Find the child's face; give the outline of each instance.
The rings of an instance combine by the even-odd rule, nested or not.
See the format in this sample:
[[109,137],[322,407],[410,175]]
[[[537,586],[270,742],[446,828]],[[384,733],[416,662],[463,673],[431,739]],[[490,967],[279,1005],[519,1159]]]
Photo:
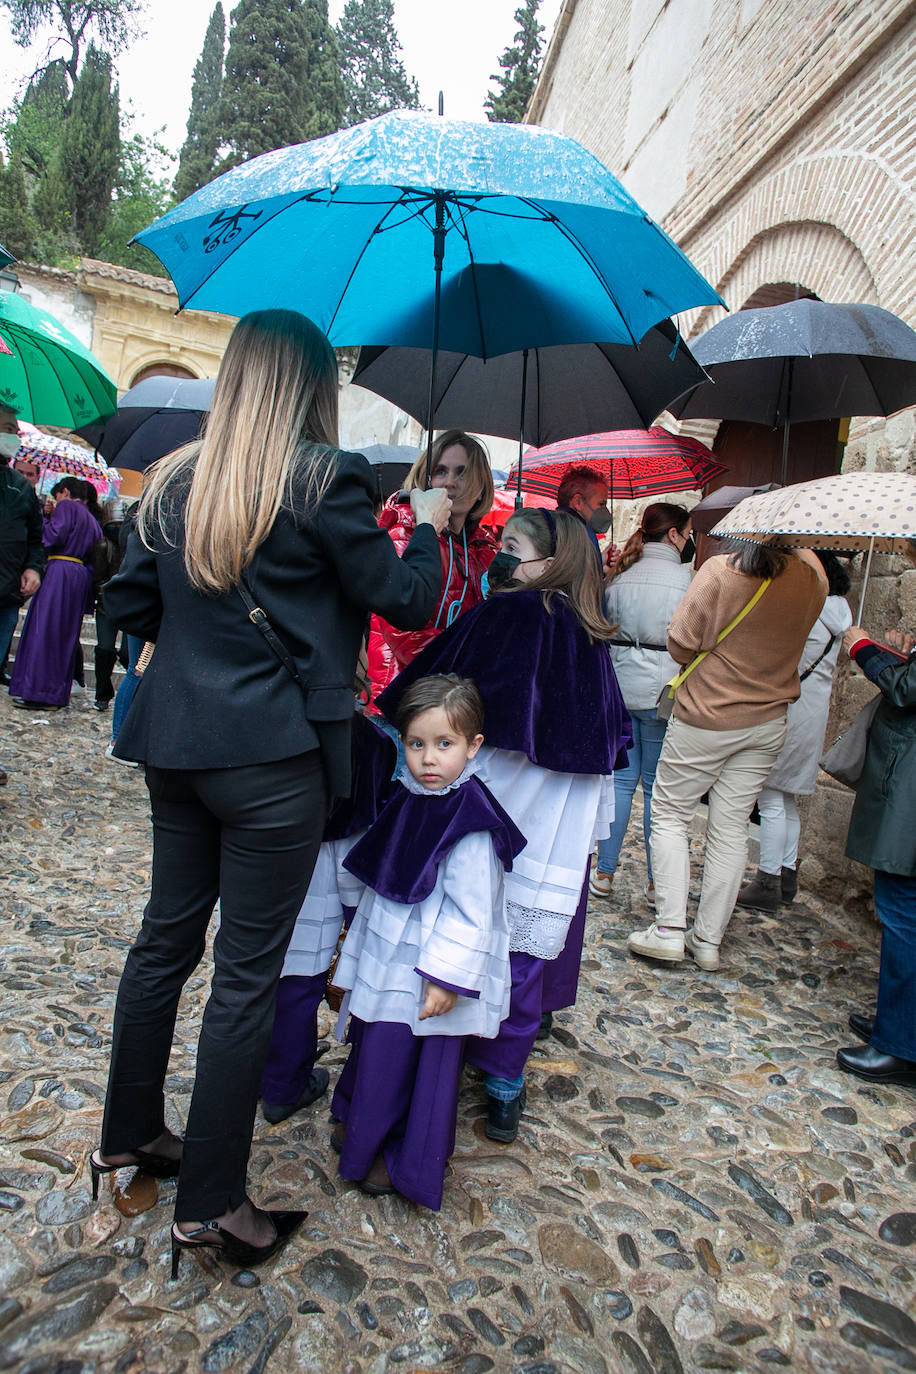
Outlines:
[[413,778],[429,791],[440,791],[459,777],[468,760],[474,757],[483,741],[483,734],[478,734],[470,740],[453,727],[444,708],[434,707],[420,713],[411,720],[403,737],[407,766]]
[[539,557],[538,551],[531,537],[510,521],[505,527],[501,540],[501,551],[520,559],[519,563],[512,574],[514,580],[518,582],[529,582],[543,576],[553,559]]

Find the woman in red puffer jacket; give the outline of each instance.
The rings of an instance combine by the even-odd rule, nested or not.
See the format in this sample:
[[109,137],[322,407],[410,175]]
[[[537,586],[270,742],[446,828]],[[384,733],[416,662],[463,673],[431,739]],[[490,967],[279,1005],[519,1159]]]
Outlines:
[[[399,630],[373,614],[368,649],[368,667],[373,700],[417,653],[460,615],[482,601],[481,580],[497,550],[497,540],[479,524],[492,508],[494,489],[489,460],[483,445],[475,438],[455,428],[440,435],[432,445],[431,486],[445,489],[453,504],[448,525],[439,536],[442,561],[443,589],[431,621],[420,630]],[[406,548],[414,531],[414,520],[409,504],[398,505],[396,495],[388,499],[378,520],[381,527],[388,530],[400,556]],[[415,461],[403,485],[406,491],[426,485],[426,450]]]

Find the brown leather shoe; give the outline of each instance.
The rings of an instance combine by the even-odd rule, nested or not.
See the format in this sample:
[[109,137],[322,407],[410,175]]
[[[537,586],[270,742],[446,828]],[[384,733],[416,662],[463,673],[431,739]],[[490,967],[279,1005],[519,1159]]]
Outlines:
[[384,1159],[381,1152],[376,1158],[365,1178],[359,1182],[360,1189],[369,1195],[380,1196],[392,1194],[395,1190],[391,1182]]

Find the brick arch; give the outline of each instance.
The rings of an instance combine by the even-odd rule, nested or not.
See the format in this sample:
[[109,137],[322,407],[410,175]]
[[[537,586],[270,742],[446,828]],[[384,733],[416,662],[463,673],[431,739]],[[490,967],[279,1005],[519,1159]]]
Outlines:
[[[806,283],[819,295],[836,300],[842,298],[833,275],[840,265],[849,268],[855,258],[861,271],[852,275],[859,288],[858,296],[908,318],[913,309],[908,287],[916,273],[916,202],[904,181],[884,159],[839,147],[831,152],[797,157],[761,180],[681,243],[698,267],[719,289],[730,284],[745,256],[762,237],[779,229],[819,226],[824,233],[836,235],[835,246],[844,241],[853,251],[840,252],[840,263],[811,264],[813,272],[826,279],[819,290],[816,279]],[[709,326],[719,314],[711,307],[692,320],[691,333]]]
[[[794,221],[771,226],[758,233],[742,248],[717,284],[717,289],[733,310],[743,308],[769,284],[788,283],[797,286],[799,295],[812,295],[825,300],[878,303],[878,292],[875,280],[861,251],[842,231],[832,224],[810,221]],[[713,306],[700,313],[689,334],[693,337],[713,324]]]
[[186,366],[169,361],[161,362],[156,361],[139,367],[133,376],[130,384],[131,388],[151,376],[166,376],[178,379],[197,379],[197,374]]

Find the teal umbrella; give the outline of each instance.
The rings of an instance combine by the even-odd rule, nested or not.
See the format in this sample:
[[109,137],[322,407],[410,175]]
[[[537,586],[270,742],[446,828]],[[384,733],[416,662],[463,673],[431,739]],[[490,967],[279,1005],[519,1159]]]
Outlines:
[[1,243],[0,246],[0,270],[16,259],[9,253]]
[[88,349],[50,314],[29,304],[14,292],[0,292],[0,403],[12,409],[22,418],[36,424],[69,429],[114,414],[117,408],[117,387]]

